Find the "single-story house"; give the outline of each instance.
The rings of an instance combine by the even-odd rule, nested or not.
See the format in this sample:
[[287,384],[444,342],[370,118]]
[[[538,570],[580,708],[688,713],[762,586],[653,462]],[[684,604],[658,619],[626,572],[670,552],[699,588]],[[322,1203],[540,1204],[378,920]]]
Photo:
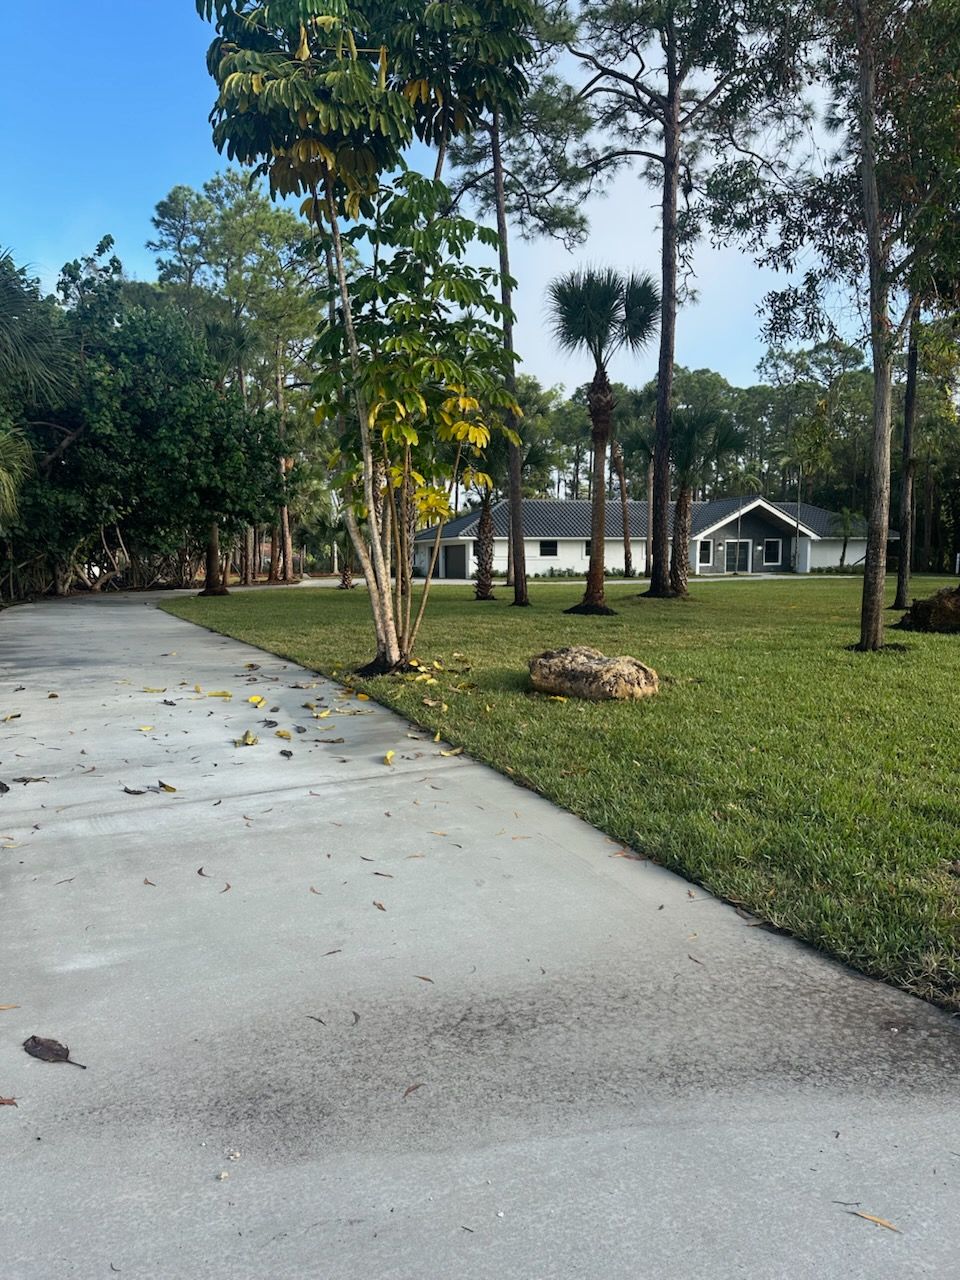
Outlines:
[[[834,568],[861,564],[866,554],[866,530],[864,520],[855,516],[845,552],[841,516],[808,503],[797,504],[758,497],[741,497],[693,503],[689,560],[692,574],[705,575],[777,573]],[[525,499],[522,505],[527,574],[587,574],[590,553],[591,502],[582,500]],[[479,508],[448,521],[442,532],[437,572],[439,578],[468,579],[475,575]],[[605,565],[608,572],[624,569],[624,551],[621,503],[614,499],[607,502]],[[634,572],[645,573],[648,508],[646,501],[629,501],[628,518]],[[493,505],[495,572],[506,572],[508,559],[509,505],[505,499]],[[436,529],[419,532],[415,547],[415,572],[426,574]]]

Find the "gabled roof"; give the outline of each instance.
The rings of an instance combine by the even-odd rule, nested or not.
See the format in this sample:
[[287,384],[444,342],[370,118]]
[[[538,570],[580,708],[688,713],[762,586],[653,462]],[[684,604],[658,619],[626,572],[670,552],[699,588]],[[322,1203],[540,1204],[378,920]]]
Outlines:
[[[756,511],[765,513],[778,523],[796,528],[797,522],[797,504],[791,504],[792,512],[789,516],[784,509],[785,504],[773,503],[761,497],[718,500],[697,505],[702,509],[694,515],[692,531],[693,536],[706,537],[739,516]],[[805,522],[801,511],[799,525],[801,534],[818,541],[822,535]],[[822,516],[831,516],[830,512],[822,511]],[[811,507],[811,512],[820,510]]]
[[[591,503],[587,500],[525,499],[523,503],[524,537],[535,539],[590,539]],[[760,507],[779,523],[796,524],[797,504],[744,496],[692,503],[691,537],[698,538],[727,523],[741,513]],[[841,516],[808,503],[800,503],[801,534],[817,539],[842,536]],[[480,510],[474,509],[449,522],[444,528],[443,539],[468,541],[478,537]],[[629,531],[632,539],[643,539],[647,536],[648,516],[647,502],[630,500],[628,504]],[[623,537],[622,510],[619,500],[608,500],[606,510],[606,536],[613,541]],[[501,499],[492,506],[494,537],[503,539],[509,536],[509,503]],[[864,537],[865,526],[861,517],[853,517],[852,537]],[[435,529],[418,532],[417,541],[430,541],[435,535]],[[669,521],[672,529],[673,507],[671,503]]]

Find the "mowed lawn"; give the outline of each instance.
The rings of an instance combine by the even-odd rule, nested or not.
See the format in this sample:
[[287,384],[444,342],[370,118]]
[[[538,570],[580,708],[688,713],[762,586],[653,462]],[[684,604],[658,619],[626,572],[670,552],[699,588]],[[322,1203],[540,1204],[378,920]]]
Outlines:
[[[509,608],[510,591],[500,586],[496,603],[475,603],[468,587],[439,587],[432,598],[419,647],[420,659],[440,662],[435,686],[401,677],[353,680],[349,670],[372,655],[372,630],[366,593],[319,589],[251,591],[220,599],[176,599],[165,606],[172,613],[338,677],[538,791],[645,855],[857,967],[955,1010],[960,1005],[960,638],[890,632],[888,640],[905,648],[867,655],[846,650],[858,633],[859,581],[828,580],[698,583],[685,603],[639,599],[642,584],[613,584],[608,596],[620,615],[610,618],[564,616],[583,589],[573,584],[532,585],[532,609]],[[526,659],[542,649],[577,643],[636,656],[658,669],[662,683],[660,695],[639,705],[552,700],[530,690]],[[917,592],[924,595],[942,582],[918,579]]]

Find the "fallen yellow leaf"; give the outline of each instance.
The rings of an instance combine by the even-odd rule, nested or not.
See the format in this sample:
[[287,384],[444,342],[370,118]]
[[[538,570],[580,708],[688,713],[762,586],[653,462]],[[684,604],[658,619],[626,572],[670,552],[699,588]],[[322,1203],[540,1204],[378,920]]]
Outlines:
[[290,731],[283,729],[278,729],[275,734],[276,737],[285,740],[292,740],[292,735]]
[[361,692],[356,695],[358,700],[365,701],[370,701],[370,696],[366,694]]
[[260,695],[253,695],[248,698],[248,702],[254,705],[254,706],[258,706],[265,702],[265,698]]
[[384,764],[388,765],[392,765],[395,755],[395,751],[391,750],[385,754],[384,759]]
[[240,739],[235,739],[233,744],[237,747],[250,747],[259,744],[259,738],[248,729]]
[[148,693],[163,693],[167,691],[165,687],[164,688],[154,687],[143,687],[143,692]]
[[214,698],[232,699],[233,694],[229,691],[222,690],[220,691],[207,692],[207,697]]
[[140,726],[138,730],[142,733],[148,733],[154,730],[154,726],[150,725]]
[[199,694],[202,693],[202,687],[198,684],[194,684],[194,692]]
[[857,1216],[896,1233],[901,1234],[902,1232],[889,1221],[883,1218],[858,1210],[848,1210],[853,1216]]
[[443,757],[447,757],[458,756],[463,753],[464,749],[462,746],[446,751],[442,751],[438,754]]
[[331,709],[327,709],[315,713],[315,718],[319,718],[321,719],[329,717],[331,713]]
[[433,741],[438,744],[441,740],[441,735],[439,731],[435,735]]
[[177,788],[162,781],[158,781],[158,785],[161,791],[168,793],[176,793]]

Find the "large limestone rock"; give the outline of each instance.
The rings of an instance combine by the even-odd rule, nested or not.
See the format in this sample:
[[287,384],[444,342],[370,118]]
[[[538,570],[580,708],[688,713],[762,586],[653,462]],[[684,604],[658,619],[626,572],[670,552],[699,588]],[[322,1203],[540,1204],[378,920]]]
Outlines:
[[898,625],[901,629],[945,633],[960,633],[960,588],[946,588],[925,599],[915,599],[913,603]]
[[656,694],[659,683],[657,673],[633,657],[608,657],[596,650],[583,645],[544,652],[531,658],[529,668],[534,687],[539,691],[551,694],[593,700],[637,700]]

